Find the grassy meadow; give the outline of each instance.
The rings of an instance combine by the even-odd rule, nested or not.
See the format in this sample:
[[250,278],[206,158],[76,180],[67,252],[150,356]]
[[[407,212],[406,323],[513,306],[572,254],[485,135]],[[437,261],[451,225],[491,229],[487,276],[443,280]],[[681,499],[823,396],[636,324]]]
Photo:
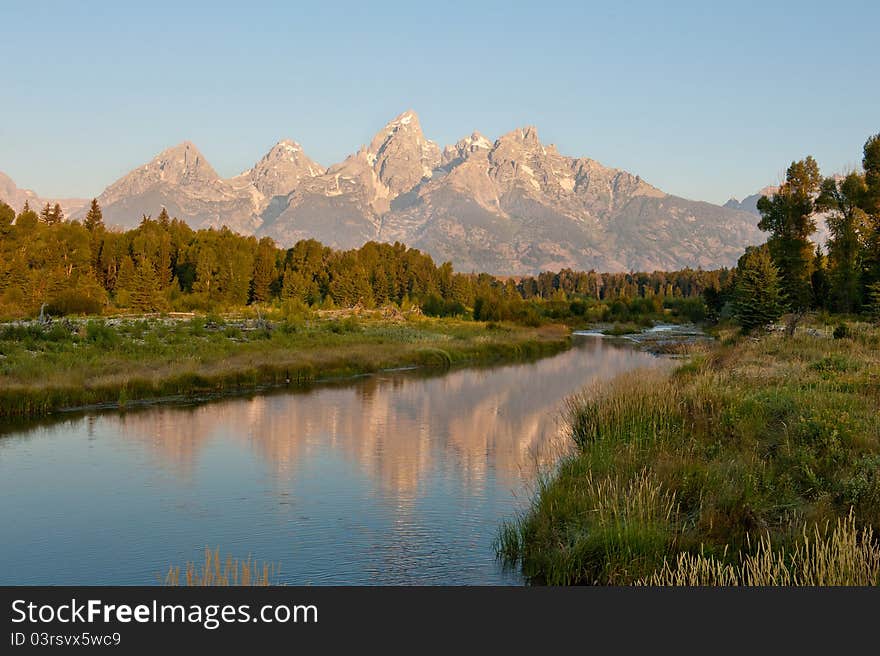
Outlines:
[[0,418],[41,416],[59,410],[92,405],[123,406],[134,401],[179,396],[229,393],[268,386],[305,384],[319,379],[341,377],[404,366],[441,367],[547,355],[569,346],[569,332],[562,326],[519,327],[511,324],[406,315],[384,316],[380,311],[355,313],[336,311],[265,318],[261,316],[172,318],[166,317],[57,320],[44,327],[35,322],[0,325]]
[[532,505],[501,529],[496,545],[500,557],[536,584],[730,584],[880,584],[880,549],[876,536],[880,527],[880,328],[855,323],[845,330],[806,329],[789,338],[780,333],[747,338],[722,330],[719,346],[694,356],[672,373],[637,372],[568,400],[566,418],[574,450],[552,471],[539,477]]

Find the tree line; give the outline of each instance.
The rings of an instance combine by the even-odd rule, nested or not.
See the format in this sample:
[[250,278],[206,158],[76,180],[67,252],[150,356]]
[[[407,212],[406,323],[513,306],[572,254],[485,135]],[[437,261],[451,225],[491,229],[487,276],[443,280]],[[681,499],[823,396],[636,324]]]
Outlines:
[[267,304],[290,301],[317,308],[402,306],[419,305],[430,315],[471,315],[484,320],[528,319],[536,304],[554,304],[583,315],[585,304],[571,306],[572,301],[589,299],[626,306],[640,298],[656,310],[668,299],[697,299],[707,289],[720,289],[729,275],[727,270],[638,273],[604,273],[567,270],[524,277],[503,277],[454,271],[449,261],[438,265],[426,254],[405,245],[370,242],[355,250],[338,251],[309,238],[288,249],[278,248],[271,239],[240,235],[226,228],[196,230],[162,210],[156,219],[144,216],[138,227],[123,232],[106,228],[99,203],[94,199],[83,221],[66,220],[59,205],[36,212],[26,203],[18,214],[8,205],[0,202],[0,317],[34,316],[45,307],[54,314],[91,314],[116,309],[144,312],[226,310],[250,304]]
[[[768,233],[767,243],[749,248],[741,258],[729,284],[718,297],[709,298],[710,304],[730,301],[741,324],[747,329],[764,326],[777,319],[786,311],[802,314],[812,308],[846,314],[865,312],[880,320],[880,133],[869,138],[863,147],[862,172],[852,172],[842,177],[822,177],[817,162],[810,156],[792,163],[787,170],[785,180],[774,195],[761,197],[757,205],[761,216],[758,227]],[[816,232],[818,216],[824,217],[830,234],[824,249],[812,243],[811,236]]]

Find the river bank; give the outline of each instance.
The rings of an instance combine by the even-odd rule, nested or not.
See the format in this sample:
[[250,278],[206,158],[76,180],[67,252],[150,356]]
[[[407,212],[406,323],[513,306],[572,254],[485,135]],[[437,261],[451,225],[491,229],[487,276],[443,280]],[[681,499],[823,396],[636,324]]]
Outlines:
[[880,583],[880,550],[870,532],[880,526],[880,329],[860,323],[839,340],[823,334],[765,335],[757,339],[724,334],[721,343],[668,374],[660,371],[625,375],[612,383],[571,398],[567,411],[567,431],[576,451],[539,480],[531,507],[502,527],[497,543],[498,554],[533,582],[550,584],[717,583],[796,580],[796,575],[821,565],[823,580],[844,584]]
[[436,368],[538,357],[564,350],[570,343],[569,330],[563,326],[547,325],[535,328],[451,319],[359,317],[348,316],[275,323],[213,319],[126,318],[106,321],[57,322],[44,327],[36,323],[8,324],[0,329],[0,418],[38,417],[66,409],[88,407],[122,407],[133,402],[194,395],[220,395],[268,386],[303,385],[319,379],[335,378],[411,366]]
[[515,511],[532,484],[534,472],[556,461],[564,438],[558,421],[562,400],[586,386],[610,381],[623,372],[670,366],[669,361],[623,343],[588,337],[571,337],[571,347],[546,357],[440,368],[382,372],[299,387],[229,395],[211,402],[162,403],[125,411],[56,413],[45,419],[3,422],[0,431],[0,523],[17,527],[0,545],[0,558],[17,566],[0,574],[0,583],[37,585],[60,584],[142,585],[162,583],[170,566],[202,561],[206,545],[237,558],[282,565],[271,583],[285,585],[523,585],[521,574],[501,567],[491,546],[498,525]]

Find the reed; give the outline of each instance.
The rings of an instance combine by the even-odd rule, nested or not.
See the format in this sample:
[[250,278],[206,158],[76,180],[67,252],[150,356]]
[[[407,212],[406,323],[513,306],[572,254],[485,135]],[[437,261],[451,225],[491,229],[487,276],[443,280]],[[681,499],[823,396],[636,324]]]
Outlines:
[[272,579],[280,574],[280,565],[266,562],[258,563],[249,556],[244,560],[234,559],[228,555],[222,559],[219,549],[212,550],[206,547],[203,561],[197,566],[195,562],[188,562],[181,571],[180,566],[170,566],[164,578],[164,585],[169,586],[256,586],[260,587],[274,585]]
[[847,517],[839,519],[831,532],[827,523],[821,528],[815,523],[811,532],[805,524],[801,541],[789,552],[783,547],[776,548],[768,534],[760,538],[755,552],[742,554],[738,565],[701,553],[680,553],[673,563],[665,561],[660,569],[650,576],[639,581],[640,585],[663,586],[880,586],[880,547],[871,527],[858,528],[852,512]]

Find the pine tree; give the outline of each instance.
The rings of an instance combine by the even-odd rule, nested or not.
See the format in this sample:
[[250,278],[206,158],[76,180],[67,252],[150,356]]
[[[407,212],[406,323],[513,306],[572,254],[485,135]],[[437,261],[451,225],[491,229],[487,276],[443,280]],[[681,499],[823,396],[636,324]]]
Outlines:
[[90,207],[83,224],[86,229],[91,233],[99,232],[104,229],[104,227],[102,211],[96,199],[92,199]]
[[26,233],[33,231],[37,226],[40,220],[39,215],[30,208],[29,204],[26,200],[25,203],[20,214],[16,218],[15,224],[17,229],[21,232]]
[[310,299],[308,295],[308,282],[302,274],[292,268],[287,268],[284,272],[282,282],[282,290],[281,294],[283,299],[293,299],[308,303]]
[[159,279],[153,266],[146,260],[140,260],[136,266],[134,278],[130,296],[130,306],[134,309],[146,312],[151,312],[165,309],[165,303],[160,291]]
[[277,276],[276,263],[276,249],[271,239],[265,238],[260,240],[254,260],[254,264],[250,295],[252,303],[264,303],[270,300],[272,286]]
[[813,303],[816,308],[824,308],[828,305],[829,289],[829,284],[827,266],[827,258],[822,251],[821,246],[817,245],[814,258],[813,270],[811,276],[811,280],[814,297]]
[[61,204],[56,203],[53,208],[51,214],[51,224],[58,224],[64,221],[64,214],[60,205]]
[[734,299],[734,313],[738,321],[746,332],[765,327],[777,320],[783,312],[784,304],[780,286],[780,276],[771,256],[767,244],[757,247],[749,247],[739,261],[737,268]]
[[53,213],[52,208],[48,202],[47,202],[39,214],[40,221],[46,224],[52,224]]

